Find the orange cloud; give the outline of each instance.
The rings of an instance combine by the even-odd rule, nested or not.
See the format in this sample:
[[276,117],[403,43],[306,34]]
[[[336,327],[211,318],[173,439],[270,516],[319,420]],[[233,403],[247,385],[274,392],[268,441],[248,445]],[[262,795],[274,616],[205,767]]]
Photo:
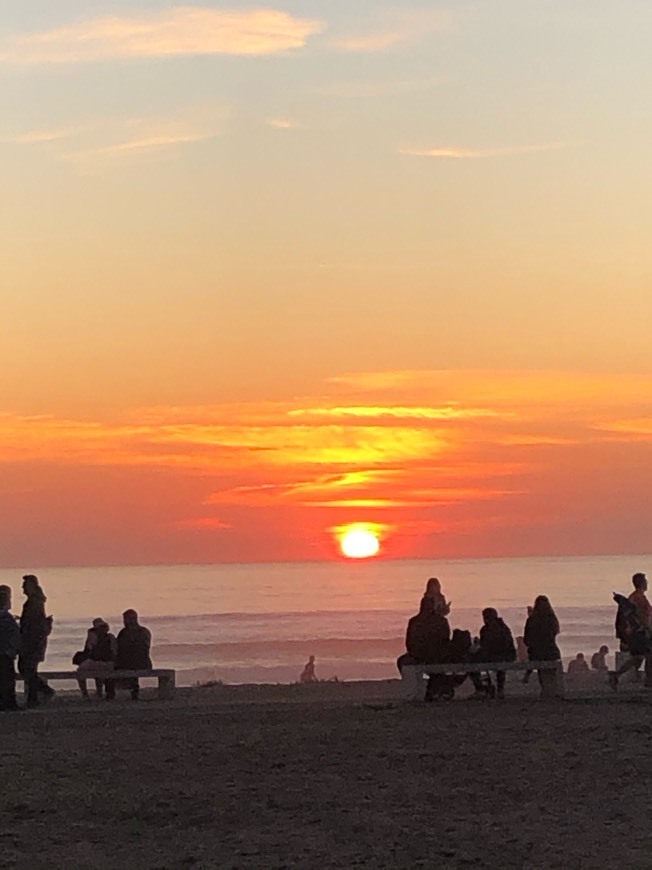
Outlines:
[[170,8],[149,14],[88,19],[65,27],[43,32],[22,34],[8,38],[0,49],[0,61],[23,65],[72,63],[124,58],[160,58],[164,57],[221,54],[230,55],[269,55],[303,47],[309,37],[322,31],[326,25],[320,21],[295,17],[288,13],[272,9],[227,10],[188,6]]

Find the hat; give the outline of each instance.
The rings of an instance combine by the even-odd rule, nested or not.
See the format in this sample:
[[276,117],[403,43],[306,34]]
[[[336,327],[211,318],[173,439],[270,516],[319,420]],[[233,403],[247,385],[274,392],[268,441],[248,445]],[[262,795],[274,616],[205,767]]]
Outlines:
[[100,618],[97,618],[93,619],[92,624],[93,628],[101,628],[105,627],[108,628],[109,626],[107,622],[104,619]]

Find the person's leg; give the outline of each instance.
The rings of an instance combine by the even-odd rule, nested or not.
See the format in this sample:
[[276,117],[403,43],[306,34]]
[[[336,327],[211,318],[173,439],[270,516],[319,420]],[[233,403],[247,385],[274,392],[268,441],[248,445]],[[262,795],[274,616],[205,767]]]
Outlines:
[[5,711],[9,711],[18,709],[16,694],[16,684],[13,659],[5,655],[0,655],[0,710]]
[[506,679],[506,671],[496,671],[497,692],[497,696],[502,699],[504,696],[504,690]]
[[132,678],[134,679],[130,681],[131,683],[130,687],[131,691],[131,700],[135,701],[139,699],[139,682],[137,678]]
[[26,702],[28,707],[33,707],[39,705],[38,688],[38,680],[35,668],[28,664],[23,667],[22,674],[24,679],[26,696]]
[[648,653],[648,654],[645,658],[645,688],[652,688],[652,653]]
[[115,699],[116,695],[116,685],[114,680],[105,680],[103,682],[105,693],[106,700],[110,701]]
[[37,688],[37,692],[41,693],[44,696],[49,699],[54,696],[55,692],[38,674],[38,664],[36,664],[34,670],[34,676]]
[[643,660],[643,656],[632,656],[626,660],[622,666],[615,671],[609,673],[609,684],[613,690],[617,689],[620,677],[634,667],[637,671],[640,667]]
[[81,694],[83,698],[88,698],[89,696],[87,687],[87,683],[86,679],[78,679],[78,684]]
[[103,694],[104,685],[104,681],[100,679],[95,679],[95,693],[98,698],[102,698]]

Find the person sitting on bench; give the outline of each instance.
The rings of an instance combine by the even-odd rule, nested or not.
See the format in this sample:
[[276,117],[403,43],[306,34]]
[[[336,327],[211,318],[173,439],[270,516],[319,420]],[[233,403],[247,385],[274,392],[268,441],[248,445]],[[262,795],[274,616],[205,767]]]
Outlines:
[[[152,662],[150,656],[152,633],[140,624],[137,612],[132,609],[127,609],[123,614],[124,627],[117,636],[117,647],[116,670],[152,670]],[[139,683],[137,677],[119,683],[130,689],[132,700],[139,700]]]
[[[479,649],[474,655],[474,661],[489,663],[496,662],[512,662],[516,660],[516,650],[511,630],[499,616],[495,608],[488,607],[482,611],[483,625],[480,631],[480,644]],[[496,691],[493,686],[490,675],[487,674],[484,681],[479,673],[472,673],[471,677],[476,691],[473,697],[494,697]],[[506,673],[500,670],[496,672],[497,690],[497,697],[503,699]]]
[[[408,623],[406,635],[406,652],[397,661],[399,672],[408,665],[441,663],[446,660],[451,633],[448,621],[442,614],[434,609],[432,599],[424,596],[421,602],[419,613],[411,618]],[[438,687],[442,682],[439,675],[433,675],[429,679],[424,700],[433,700],[438,693]]]

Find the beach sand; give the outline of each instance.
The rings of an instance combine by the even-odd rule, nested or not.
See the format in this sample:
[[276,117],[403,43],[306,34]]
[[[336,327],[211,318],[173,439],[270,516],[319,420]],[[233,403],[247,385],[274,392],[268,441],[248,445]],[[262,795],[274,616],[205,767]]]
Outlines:
[[145,698],[134,704],[123,695],[113,704],[62,696],[40,710],[0,716],[2,766],[0,866],[22,868],[427,868],[651,868],[652,840],[646,815],[649,790],[652,696],[634,686],[613,697],[593,683],[557,702],[539,702],[535,687],[511,689],[519,694],[502,702],[453,701],[420,706],[401,701],[398,682],[326,684],[310,686],[240,686],[180,690],[172,703]]

